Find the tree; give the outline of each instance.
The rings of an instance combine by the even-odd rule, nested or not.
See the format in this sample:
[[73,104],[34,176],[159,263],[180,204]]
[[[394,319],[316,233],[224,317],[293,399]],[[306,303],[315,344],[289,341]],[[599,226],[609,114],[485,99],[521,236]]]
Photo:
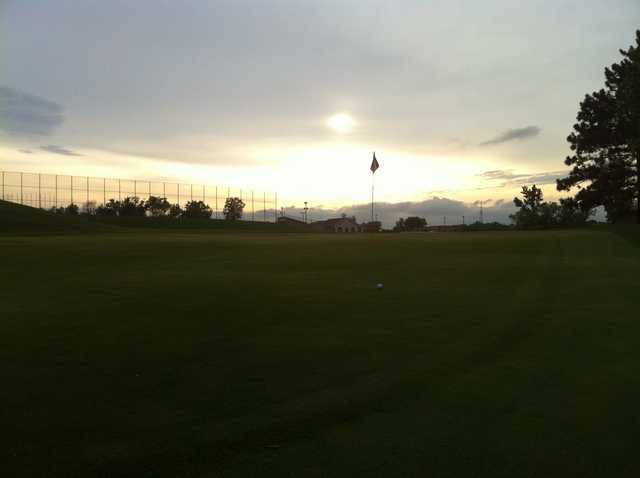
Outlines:
[[87,201],[83,204],[82,209],[82,214],[87,215],[96,215],[97,209],[97,205],[96,201]]
[[117,201],[111,198],[107,203],[99,206],[96,210],[96,215],[103,216],[118,216],[121,208],[121,204],[120,201]]
[[574,198],[564,198],[560,199],[559,221],[560,224],[566,226],[576,226],[585,224],[591,215],[591,210],[586,211],[581,208],[579,202]]
[[226,220],[236,220],[242,218],[243,210],[246,204],[240,198],[236,197],[230,197],[226,199],[223,211],[223,214]]
[[513,199],[514,205],[520,210],[509,217],[513,220],[517,227],[521,227],[525,228],[530,227],[536,227],[540,225],[541,221],[539,216],[541,207],[543,203],[543,194],[541,189],[537,188],[535,184],[530,188],[526,185],[522,187],[521,193],[523,199],[516,197]]
[[404,222],[405,229],[408,231],[423,231],[427,224],[427,222],[425,218],[418,217],[414,216],[410,216],[405,219]]
[[150,196],[145,204],[146,209],[150,212],[153,217],[158,217],[167,215],[171,207],[171,205],[166,198],[162,197]]
[[418,217],[414,216],[410,216],[405,219],[403,218],[399,218],[394,226],[393,231],[397,232],[412,231],[424,231],[425,227],[427,226],[427,222],[425,218]]
[[118,211],[120,216],[139,216],[137,217],[145,216],[146,212],[146,202],[135,196],[133,197],[127,197],[121,202],[119,202],[119,207]]
[[212,211],[210,207],[202,201],[189,201],[186,205],[182,215],[187,218],[204,219],[211,219]]
[[176,218],[180,217],[183,213],[183,211],[179,204],[172,204],[168,212],[168,215],[173,218]]
[[513,201],[515,206],[520,209],[510,217],[518,228],[547,228],[559,226],[576,226],[585,224],[591,212],[582,210],[578,202],[575,198],[569,198],[561,199],[559,204],[555,202],[543,202],[543,191],[534,185],[530,188],[524,185],[521,192],[523,199],[516,197]]
[[584,97],[577,116],[577,122],[568,138],[573,155],[566,158],[565,165],[573,167],[568,176],[557,181],[557,190],[568,191],[574,187],[578,188],[575,199],[583,213],[587,213],[596,206],[604,206],[609,222],[615,222],[632,213],[635,200],[636,220],[640,224],[640,29],[636,33],[636,45],[620,51],[623,60],[605,69],[605,88]]
[[66,206],[64,210],[64,214],[69,215],[78,215],[79,211],[79,207],[76,204],[72,203],[67,206]]
[[526,185],[522,187],[521,193],[524,199],[514,198],[514,204],[518,207],[524,209],[533,213],[537,214],[540,208],[543,203],[543,193],[541,189],[536,187],[535,183],[531,188],[527,187]]

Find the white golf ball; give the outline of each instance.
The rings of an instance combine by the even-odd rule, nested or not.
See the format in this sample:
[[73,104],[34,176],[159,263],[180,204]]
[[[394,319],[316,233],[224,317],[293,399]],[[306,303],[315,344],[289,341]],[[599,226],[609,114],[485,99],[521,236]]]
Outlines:
[[383,284],[382,283],[378,283],[377,286],[378,289],[382,289],[383,288]]

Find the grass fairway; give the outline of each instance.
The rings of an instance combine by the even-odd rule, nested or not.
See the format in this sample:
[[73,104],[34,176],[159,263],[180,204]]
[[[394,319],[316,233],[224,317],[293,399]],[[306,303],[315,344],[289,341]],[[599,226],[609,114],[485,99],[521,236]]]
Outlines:
[[608,231],[339,235],[143,231],[50,236],[0,236],[0,392],[2,477],[125,476],[135,477],[478,476],[640,476],[637,448],[640,441],[640,249],[633,241]]

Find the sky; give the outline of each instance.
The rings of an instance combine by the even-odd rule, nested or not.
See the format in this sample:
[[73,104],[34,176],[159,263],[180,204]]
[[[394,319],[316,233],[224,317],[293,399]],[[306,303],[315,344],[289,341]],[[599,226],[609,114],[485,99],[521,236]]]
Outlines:
[[512,199],[523,184],[541,184],[548,200],[558,198],[553,181],[567,170],[562,161],[569,152],[566,141],[583,96],[603,86],[603,68],[620,59],[618,49],[629,47],[640,24],[640,4],[637,0],[425,1],[293,1],[29,0],[0,0],[0,170],[204,183],[260,191],[277,191],[281,203],[297,214],[305,200],[321,215],[344,211],[366,216],[366,204],[371,198],[371,154],[375,150],[381,167],[375,174],[376,201],[384,223],[399,214],[417,213],[434,219],[446,215],[477,214],[478,201],[483,201],[497,220],[507,219]]

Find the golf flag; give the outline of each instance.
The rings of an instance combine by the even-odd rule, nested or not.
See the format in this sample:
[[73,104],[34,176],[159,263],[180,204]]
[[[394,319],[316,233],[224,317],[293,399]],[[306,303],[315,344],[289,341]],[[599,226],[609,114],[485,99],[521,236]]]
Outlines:
[[375,173],[378,168],[379,168],[379,164],[377,160],[374,151],[373,155],[373,159],[371,164],[370,169],[372,173]]

